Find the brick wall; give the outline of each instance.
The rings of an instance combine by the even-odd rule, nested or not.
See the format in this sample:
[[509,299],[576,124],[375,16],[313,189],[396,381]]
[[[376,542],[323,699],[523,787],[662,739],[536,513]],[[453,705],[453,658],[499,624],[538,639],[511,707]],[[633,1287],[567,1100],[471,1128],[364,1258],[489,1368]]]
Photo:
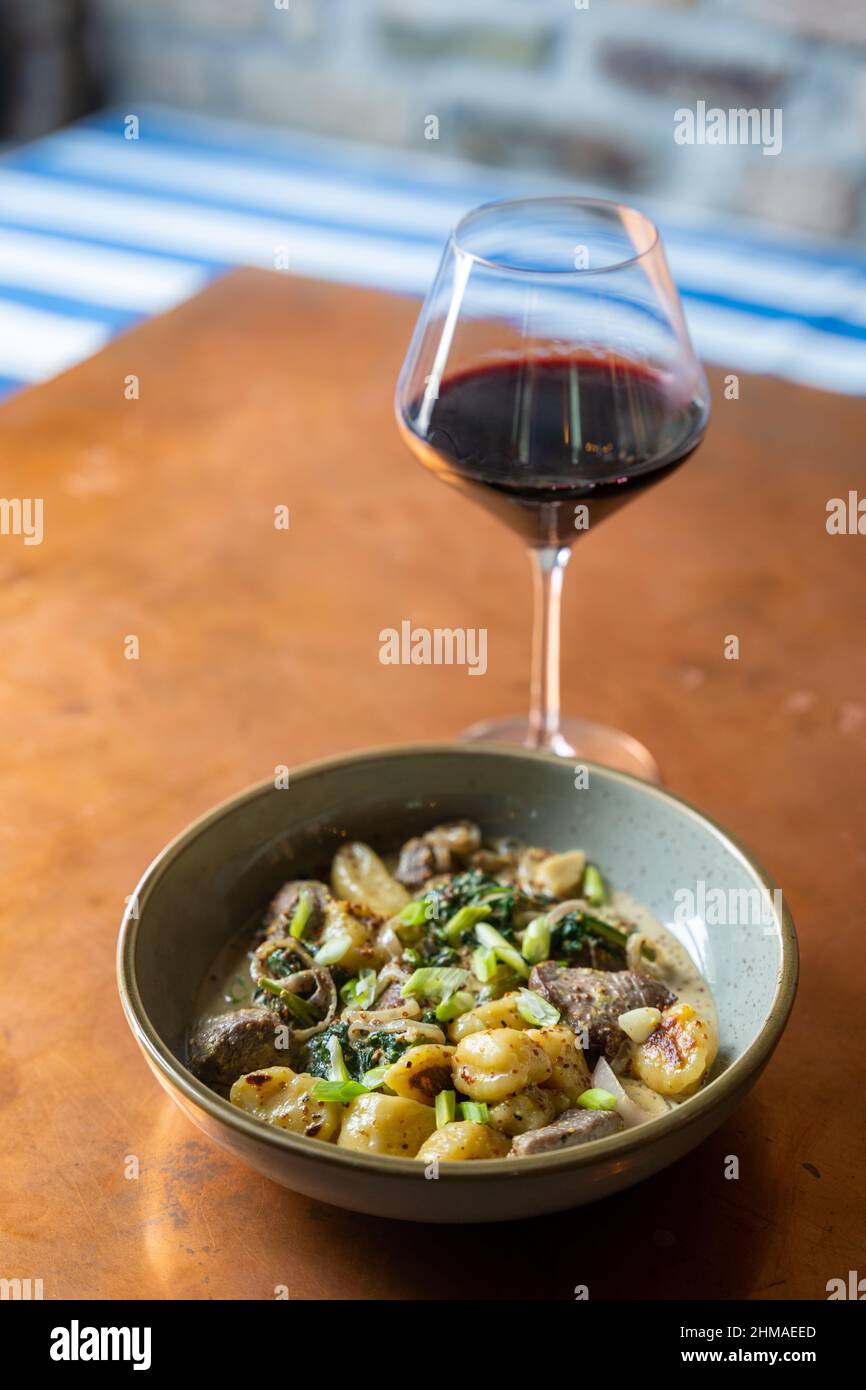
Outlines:
[[[542,170],[595,191],[654,196],[787,223],[793,227],[841,237],[863,236],[866,224],[866,0],[529,0],[94,0],[106,97],[134,109],[136,101],[159,100],[179,107],[375,142],[505,166]],[[674,111],[703,101],[711,108],[782,108],[782,155],[767,158],[757,146],[678,145],[673,140]]]

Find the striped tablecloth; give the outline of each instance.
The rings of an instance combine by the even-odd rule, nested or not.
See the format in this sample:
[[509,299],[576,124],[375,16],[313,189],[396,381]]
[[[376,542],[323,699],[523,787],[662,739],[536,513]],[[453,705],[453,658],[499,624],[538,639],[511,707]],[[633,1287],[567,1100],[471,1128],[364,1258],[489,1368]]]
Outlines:
[[[115,333],[196,293],[208,280],[235,266],[288,264],[288,273],[421,295],[432,278],[447,230],[469,207],[496,197],[551,191],[550,179],[527,178],[445,161],[435,153],[410,155],[211,121],[165,110],[141,110],[138,140],[124,139],[123,112],[104,112],[27,146],[12,149],[0,161],[0,394],[50,377],[97,350]],[[830,390],[866,394],[866,253],[757,232],[649,205],[662,230],[697,350],[705,360],[745,371],[766,372]],[[586,191],[556,183],[557,192]]]

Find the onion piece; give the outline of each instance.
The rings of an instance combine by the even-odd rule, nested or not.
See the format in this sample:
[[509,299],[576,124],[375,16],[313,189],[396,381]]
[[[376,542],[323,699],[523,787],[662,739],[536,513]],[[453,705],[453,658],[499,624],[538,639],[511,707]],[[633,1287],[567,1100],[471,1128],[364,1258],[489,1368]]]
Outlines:
[[621,1116],[626,1128],[632,1128],[644,1123],[653,1118],[648,1112],[628,1097],[619,1080],[607,1061],[602,1056],[597,1063],[592,1076],[592,1087],[608,1091],[617,1098],[616,1112]]

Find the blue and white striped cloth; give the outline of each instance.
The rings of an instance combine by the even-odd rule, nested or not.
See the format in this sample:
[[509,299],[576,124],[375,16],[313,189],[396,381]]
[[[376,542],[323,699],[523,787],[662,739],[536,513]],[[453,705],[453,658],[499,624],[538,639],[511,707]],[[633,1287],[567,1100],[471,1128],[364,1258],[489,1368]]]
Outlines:
[[[161,109],[140,111],[140,139],[123,138],[123,113],[109,111],[7,154],[0,161],[0,394],[46,379],[99,349],[114,334],[187,298],[230,267],[249,265],[272,268],[283,247],[293,274],[421,296],[430,283],[448,229],[468,208],[497,197],[551,191],[551,182],[451,163],[434,154],[424,157],[207,120]],[[649,206],[660,225],[697,350],[705,360],[745,371],[766,372],[832,390],[866,395],[866,253],[725,226],[713,220]]]

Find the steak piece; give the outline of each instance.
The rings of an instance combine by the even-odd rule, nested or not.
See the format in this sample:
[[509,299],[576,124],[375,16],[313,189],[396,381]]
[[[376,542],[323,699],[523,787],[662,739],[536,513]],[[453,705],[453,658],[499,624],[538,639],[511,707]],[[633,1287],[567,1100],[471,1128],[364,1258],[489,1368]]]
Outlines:
[[306,893],[310,900],[311,912],[303,933],[308,938],[318,933],[324,925],[326,909],[333,899],[327,885],[317,880],[290,880],[283,885],[270,904],[265,917],[264,926],[269,934],[285,935],[302,893]]
[[509,1156],[530,1156],[577,1146],[617,1133],[623,1129],[623,1119],[616,1111],[603,1111],[574,1108],[566,1111],[554,1122],[539,1129],[531,1130],[514,1137]]
[[430,877],[450,871],[452,864],[450,851],[444,846],[431,841],[425,837],[416,837],[406,842],[401,849],[398,866],[393,876],[412,893],[419,893]]
[[584,968],[561,968],[550,960],[535,966],[530,975],[529,988],[543,995],[559,1010],[565,1022],[579,1035],[586,1038],[585,1048],[589,1051],[602,1054],[609,1060],[616,1054],[625,1036],[617,1023],[620,1015],[636,1008],[648,1006],[663,1009],[677,998],[666,985],[650,976],[630,971],[600,971]]
[[278,1029],[282,1038],[285,1026],[278,1013],[264,1008],[252,1007],[200,1020],[191,1034],[189,1044],[189,1065],[194,1074],[207,1085],[223,1093],[242,1075],[276,1065],[288,1065],[288,1048],[277,1046]]

